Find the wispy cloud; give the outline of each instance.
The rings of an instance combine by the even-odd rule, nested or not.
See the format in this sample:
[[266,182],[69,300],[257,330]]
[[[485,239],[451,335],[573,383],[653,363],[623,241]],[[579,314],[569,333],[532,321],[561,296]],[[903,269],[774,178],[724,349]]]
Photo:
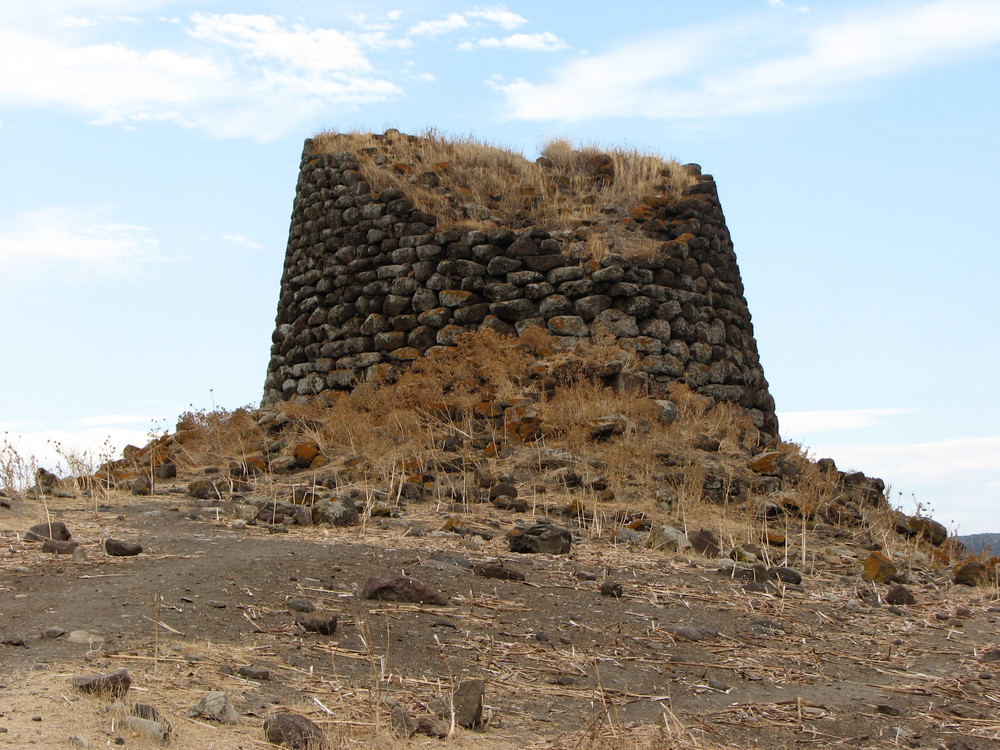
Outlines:
[[280,18],[275,16],[230,14],[218,15],[196,13],[192,15],[193,26],[188,33],[193,37],[231,47],[254,59],[278,62],[290,67],[314,72],[347,71],[367,71],[372,68],[360,44],[349,36],[335,29],[309,29],[301,25],[285,26]]
[[195,52],[166,49],[140,50],[115,42],[75,45],[42,34],[10,29],[0,31],[0,97],[8,107],[61,107],[85,113],[93,124],[129,126],[146,121],[174,122],[183,126],[206,129],[219,136],[238,137],[250,136],[262,141],[272,140],[298,127],[301,122],[333,107],[350,108],[387,100],[402,94],[402,90],[385,76],[374,72],[366,50],[408,46],[411,41],[390,39],[384,32],[357,33],[287,24],[278,16],[193,14],[186,25],[187,36],[198,43]]
[[263,245],[252,240],[240,234],[227,234],[222,235],[222,239],[233,244],[254,249],[262,249]]
[[492,7],[479,9],[466,13],[466,17],[480,19],[498,24],[505,29],[509,30],[527,23],[527,19],[520,15],[512,12],[501,6],[496,6]]
[[147,227],[106,221],[107,207],[93,209],[49,208],[23,214],[0,226],[0,272],[6,279],[25,279],[44,273],[49,279],[61,279],[79,282],[95,276],[126,276],[137,272],[140,262],[156,258],[159,242],[150,236]]
[[55,22],[57,26],[65,28],[83,28],[108,24],[117,23],[139,24],[142,22],[140,17],[119,15],[115,16],[108,15],[88,16],[82,16],[60,15]]
[[778,414],[782,433],[790,436],[808,435],[830,431],[857,429],[875,426],[884,423],[887,417],[915,412],[915,409],[897,408],[876,409],[829,410],[782,412]]
[[482,38],[472,42],[464,42],[459,45],[460,50],[471,50],[477,48],[504,48],[551,52],[569,48],[565,40],[550,32],[541,32],[533,34],[515,34],[501,38]]
[[1000,0],[939,0],[917,4],[889,4],[825,24],[802,15],[795,24],[775,24],[769,14],[703,27],[672,29],[563,66],[547,83],[518,80],[505,85],[492,85],[506,96],[511,118],[542,120],[582,120],[601,117],[628,116],[684,120],[787,110],[844,95],[861,82],[895,75],[921,66],[941,64],[1000,44]]
[[434,36],[468,27],[469,23],[463,15],[458,13],[452,13],[440,19],[429,21],[424,21],[416,24],[408,29],[408,33],[412,35],[425,35]]
[[799,12],[810,12],[810,8],[806,6],[798,6],[790,7],[782,0],[766,0],[769,5],[776,8],[784,8],[793,10]]

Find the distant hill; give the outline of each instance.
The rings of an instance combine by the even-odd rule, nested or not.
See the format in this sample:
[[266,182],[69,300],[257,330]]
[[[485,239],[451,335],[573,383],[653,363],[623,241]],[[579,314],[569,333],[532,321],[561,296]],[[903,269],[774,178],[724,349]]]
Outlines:
[[976,553],[980,552],[986,547],[991,547],[994,554],[1000,555],[1000,533],[980,533],[976,534],[957,536],[956,539],[964,543],[970,552]]

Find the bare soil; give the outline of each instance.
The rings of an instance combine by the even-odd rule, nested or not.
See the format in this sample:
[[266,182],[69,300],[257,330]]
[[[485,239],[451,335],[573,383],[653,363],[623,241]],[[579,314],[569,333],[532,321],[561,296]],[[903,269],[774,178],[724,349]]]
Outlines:
[[[803,584],[755,594],[719,572],[715,560],[620,546],[582,534],[566,556],[513,554],[503,535],[519,517],[489,506],[475,507],[462,520],[493,539],[448,534],[415,536],[376,518],[346,529],[291,526],[285,534],[261,525],[232,527],[241,510],[235,503],[198,502],[179,493],[180,484],[147,498],[116,494],[99,505],[89,498],[48,498],[48,516],[65,522],[86,553],[85,561],[49,554],[21,538],[29,525],[47,520],[43,504],[23,499],[0,511],[0,747],[153,747],[156,743],[118,728],[105,700],[73,691],[70,678],[128,668],[134,682],[128,699],[155,705],[173,724],[173,746],[185,748],[265,748],[262,721],[277,709],[307,714],[344,747],[717,747],[988,748],[1000,746],[1000,663],[982,657],[1000,645],[1000,609],[995,588],[952,587],[945,572],[912,567],[909,584],[918,604],[894,608],[859,598],[859,589],[882,597],[888,587],[862,583],[857,557],[868,553],[836,530],[814,531],[795,542],[804,550]],[[448,738],[397,739],[390,731],[384,696],[395,698],[415,717],[468,676],[486,680],[486,726],[480,733],[456,727]],[[364,600],[358,595],[369,577],[406,573],[450,596],[448,607]],[[334,636],[309,635],[296,626],[287,602],[300,597],[340,617]],[[209,690],[227,690],[241,717],[236,726],[189,718],[187,711]],[[471,563],[497,560],[526,574],[525,582],[481,578],[468,569]],[[145,551],[136,557],[109,557],[102,544],[107,536],[141,543]],[[443,519],[429,503],[406,511],[430,533]],[[672,625],[702,626],[718,633],[695,642],[668,632]],[[608,578],[622,583],[622,597],[602,596],[598,586]],[[90,632],[91,637],[42,637],[45,628]],[[269,679],[248,679],[237,672],[243,666],[264,667]]]

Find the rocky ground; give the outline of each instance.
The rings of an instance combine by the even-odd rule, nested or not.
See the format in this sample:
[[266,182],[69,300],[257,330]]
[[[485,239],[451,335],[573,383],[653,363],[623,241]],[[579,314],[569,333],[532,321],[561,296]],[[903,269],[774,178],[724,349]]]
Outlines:
[[0,494],[0,745],[12,747],[149,747],[216,748],[299,747],[654,748],[901,747],[984,749],[1000,743],[1000,591],[996,558],[968,556],[934,521],[890,510],[881,480],[838,470],[831,460],[810,461],[799,447],[761,434],[738,406],[706,400],[679,386],[659,401],[625,388],[628,363],[596,347],[537,360],[523,341],[476,338],[446,361],[428,361],[395,382],[365,386],[332,398],[264,409],[182,414],[175,431],[68,480],[39,469],[31,487]]
[[[862,561],[871,554],[861,534],[824,524],[801,532],[767,562],[794,562],[791,571],[763,577],[689,549],[658,550],[557,519],[551,525],[572,530],[568,554],[511,552],[510,529],[530,527],[539,516],[483,504],[460,509],[418,503],[386,519],[363,513],[351,526],[301,525],[267,516],[240,494],[210,501],[192,498],[192,475],[158,482],[150,495],[59,493],[39,499],[8,498],[0,516],[4,544],[0,553],[0,744],[12,747],[154,747],[158,730],[178,748],[249,748],[267,746],[264,720],[285,711],[309,718],[336,746],[625,747],[906,747],[989,748],[1000,740],[1000,603],[995,586],[957,586],[912,541],[892,551],[913,603],[888,604],[891,585],[864,581]],[[79,547],[58,555],[25,534],[46,516],[65,525]],[[127,669],[132,688],[118,696],[83,692],[72,680]],[[407,576],[423,584],[396,592],[424,602],[373,598],[371,580]],[[191,710],[212,691],[224,691],[235,710],[228,723]],[[465,680],[483,680],[482,715],[473,681],[471,704],[448,710],[453,689]],[[114,557],[105,550],[108,537],[142,546],[140,554]],[[896,587],[893,601],[911,601]]]

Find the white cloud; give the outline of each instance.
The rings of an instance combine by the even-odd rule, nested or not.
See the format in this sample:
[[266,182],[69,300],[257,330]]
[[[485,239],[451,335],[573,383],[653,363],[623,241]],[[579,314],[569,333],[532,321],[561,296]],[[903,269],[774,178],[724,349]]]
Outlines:
[[463,28],[467,28],[469,25],[463,14],[452,13],[447,16],[439,20],[421,22],[411,27],[408,31],[409,34],[416,35],[438,35]]
[[[767,2],[770,6],[778,8],[789,8],[783,0],[767,0]],[[790,9],[800,12],[810,12],[809,8],[805,6],[796,6]]]
[[334,29],[308,29],[297,24],[288,29],[281,25],[281,19],[275,16],[234,14],[212,15],[195,13],[190,17],[195,26],[188,31],[191,36],[232,47],[255,59],[277,61],[291,67],[317,72],[355,70],[368,71],[371,67],[358,42]]
[[36,36],[13,31],[0,31],[0,71],[19,71],[17,75],[7,74],[0,76],[0,94],[9,105],[32,105],[63,104],[91,112],[101,112],[115,108],[143,107],[155,102],[160,108],[193,102],[205,97],[210,89],[223,86],[229,77],[225,70],[208,58],[184,56],[167,50],[159,50],[143,53],[116,43],[70,47]]
[[79,16],[60,15],[56,21],[56,25],[65,28],[84,28],[113,23],[120,23],[141,24],[141,19],[137,17],[120,15]]
[[222,235],[222,239],[236,245],[242,246],[254,249],[261,249],[264,247],[259,243],[255,242],[244,236],[239,234],[227,234]]
[[897,415],[911,413],[916,410],[900,408],[886,408],[882,409],[865,409],[785,412],[777,414],[782,433],[787,436],[806,435],[829,431],[856,429],[875,426],[884,422],[884,418]]
[[550,52],[569,48],[568,44],[561,38],[550,32],[543,32],[532,34],[516,34],[501,38],[482,38],[474,42],[464,42],[458,46],[460,50],[470,50],[477,47],[486,48],[506,48]]
[[188,34],[202,45],[200,54],[183,54],[166,49],[140,51],[116,42],[74,46],[32,34],[12,30],[0,31],[0,97],[8,107],[44,107],[59,106],[84,113],[95,124],[118,124],[126,127],[146,121],[174,122],[183,126],[202,128],[222,137],[252,137],[267,142],[296,129],[304,121],[323,113],[388,100],[402,93],[396,84],[371,72],[372,67],[363,49],[410,45],[408,40],[390,40],[380,33],[351,35],[332,29],[309,29],[299,25],[285,26],[279,17],[195,14]]
[[834,458],[840,468],[860,470],[871,476],[881,476],[892,488],[892,501],[908,512],[914,512],[914,503],[919,503],[930,510],[932,516],[949,526],[957,524],[961,533],[1000,532],[1000,436],[978,437],[915,444],[863,445],[830,444],[811,446],[813,456]]
[[464,14],[468,17],[480,19],[498,24],[505,29],[509,30],[527,23],[527,19],[519,15],[508,10],[502,6],[493,6],[495,7],[483,8]]
[[660,119],[689,119],[786,110],[844,95],[851,86],[872,79],[894,75],[920,66],[944,63],[1000,43],[1000,0],[942,0],[918,4],[894,4],[852,15],[828,25],[803,20],[792,26],[779,26],[764,18],[739,19],[727,24],[671,30],[564,66],[547,84],[520,80],[496,88],[506,94],[512,118],[577,120],[613,116],[641,116]]
[[7,280],[29,278],[44,274],[48,279],[59,278],[79,282],[93,276],[127,276],[136,272],[141,261],[157,257],[158,241],[148,236],[147,228],[103,220],[106,209],[84,209],[48,208],[20,215],[0,228],[0,273]]

